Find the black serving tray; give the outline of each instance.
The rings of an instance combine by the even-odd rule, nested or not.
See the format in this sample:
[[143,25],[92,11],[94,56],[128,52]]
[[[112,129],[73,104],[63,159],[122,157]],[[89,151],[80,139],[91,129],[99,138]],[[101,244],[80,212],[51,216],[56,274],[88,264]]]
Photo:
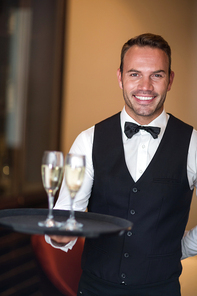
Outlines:
[[[0,210],[0,226],[10,229],[17,232],[29,234],[38,234],[42,235],[46,234],[51,235],[79,236],[84,237],[97,237],[101,235],[111,234],[115,234],[122,235],[126,230],[130,230],[132,227],[132,222],[118,217],[88,212],[82,212],[76,211],[75,216],[77,221],[83,224],[82,230],[73,230],[73,231],[52,227],[51,228],[43,227],[38,226],[38,222],[46,219],[48,213],[48,209],[37,209],[25,208],[20,209],[12,209]],[[53,210],[55,220],[62,222],[66,221],[69,216],[69,211],[63,210]]]

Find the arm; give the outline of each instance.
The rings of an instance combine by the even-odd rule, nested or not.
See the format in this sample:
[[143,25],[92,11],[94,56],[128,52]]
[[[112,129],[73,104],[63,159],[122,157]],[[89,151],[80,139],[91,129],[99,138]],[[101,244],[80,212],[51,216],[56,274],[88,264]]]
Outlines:
[[197,255],[197,226],[195,227],[189,231],[186,231],[181,243],[182,245],[182,259],[186,259],[185,258]]
[[[193,129],[193,131],[190,143],[188,157],[187,171],[188,175],[188,180],[191,190],[195,187],[197,187],[197,131]],[[182,246],[182,259],[184,259],[188,257],[197,255],[197,226],[195,227],[189,231],[185,231],[184,237],[183,237],[181,242]],[[197,195],[197,190],[196,193]]]
[[[83,184],[76,197],[74,201],[74,210],[81,211],[85,211],[87,207],[92,187],[94,174],[92,162],[92,145],[93,141],[94,127],[93,127],[83,132],[77,137],[70,150],[71,153],[81,154],[86,155],[86,170]],[[55,248],[59,248],[66,252],[73,247],[77,239],[76,238],[60,236],[45,236],[46,242],[50,244]],[[54,209],[69,210],[70,208],[70,198],[68,190],[65,183],[65,178],[63,178],[62,184],[59,196],[54,208]]]

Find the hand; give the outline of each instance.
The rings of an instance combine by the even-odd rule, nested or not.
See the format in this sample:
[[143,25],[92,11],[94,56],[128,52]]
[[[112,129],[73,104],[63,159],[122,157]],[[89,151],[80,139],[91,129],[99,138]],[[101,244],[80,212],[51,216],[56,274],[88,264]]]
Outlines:
[[71,241],[75,240],[77,237],[73,237],[59,236],[53,235],[48,237],[52,238],[51,239],[52,243],[57,244],[58,244],[58,246],[62,247],[64,246]]

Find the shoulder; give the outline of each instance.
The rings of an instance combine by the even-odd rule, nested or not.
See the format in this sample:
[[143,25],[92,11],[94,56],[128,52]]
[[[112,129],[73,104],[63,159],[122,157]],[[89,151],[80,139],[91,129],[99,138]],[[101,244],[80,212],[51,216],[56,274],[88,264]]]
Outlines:
[[108,124],[111,122],[116,121],[120,119],[120,112],[119,112],[115,114],[97,123],[95,126],[99,125],[103,125]]
[[197,130],[193,129],[191,137],[191,142],[192,146],[196,147],[197,150]]
[[193,127],[187,123],[176,117],[169,113],[168,113],[170,117],[170,121],[177,125],[178,127],[182,127],[189,128],[191,131],[193,128]]
[[95,126],[92,126],[86,130],[82,131],[77,137],[74,142],[70,150],[70,152],[75,153],[80,153],[78,154],[84,153],[92,149],[92,148],[94,133]]
[[102,126],[102,130],[106,128],[109,128],[115,124],[113,123],[117,122],[118,125],[120,122],[120,112],[118,112],[118,113],[107,118],[95,124],[95,126],[93,126],[83,131],[78,135],[73,144],[70,150],[70,152],[77,153],[81,153],[85,151],[87,149],[92,149],[93,142],[95,129],[98,131]]

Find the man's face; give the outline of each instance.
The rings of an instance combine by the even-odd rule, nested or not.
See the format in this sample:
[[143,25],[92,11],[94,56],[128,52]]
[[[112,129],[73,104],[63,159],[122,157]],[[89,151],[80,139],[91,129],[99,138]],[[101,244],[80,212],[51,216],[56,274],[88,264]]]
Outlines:
[[119,68],[117,74],[120,88],[122,89],[125,102],[125,107],[128,114],[140,124],[148,124],[159,115],[163,112],[163,106],[167,93],[171,88],[174,76],[174,72],[171,73],[169,78],[169,62],[167,54],[163,50],[149,47],[150,46],[140,47],[136,45],[130,48],[126,53],[124,57],[123,71],[122,76]]

